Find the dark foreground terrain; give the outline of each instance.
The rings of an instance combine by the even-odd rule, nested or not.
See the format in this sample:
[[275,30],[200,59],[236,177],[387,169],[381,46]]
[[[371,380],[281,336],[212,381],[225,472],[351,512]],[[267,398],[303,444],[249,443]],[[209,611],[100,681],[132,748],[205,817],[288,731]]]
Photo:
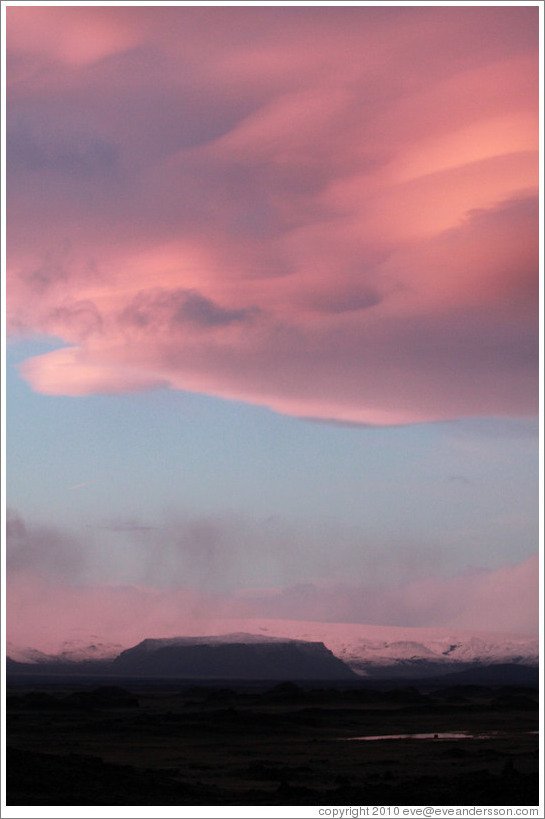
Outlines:
[[[7,805],[41,805],[169,805],[538,805],[538,690],[532,687],[429,684],[414,686],[354,683],[278,684],[202,684],[118,681],[111,685],[102,681],[23,680],[10,684],[7,699]],[[385,739],[374,741],[346,741],[353,737],[432,733],[432,739]],[[442,732],[468,732],[468,738],[441,738]]]

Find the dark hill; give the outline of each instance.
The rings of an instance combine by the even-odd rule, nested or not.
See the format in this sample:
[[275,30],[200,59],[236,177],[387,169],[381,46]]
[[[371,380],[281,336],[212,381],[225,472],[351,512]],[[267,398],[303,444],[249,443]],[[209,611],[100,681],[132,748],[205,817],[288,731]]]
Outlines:
[[239,679],[266,680],[348,680],[357,678],[348,666],[336,657],[322,643],[291,640],[269,640],[246,642],[206,641],[202,638],[196,641],[186,638],[179,641],[146,640],[136,646],[121,653],[111,664],[111,673],[122,676]]

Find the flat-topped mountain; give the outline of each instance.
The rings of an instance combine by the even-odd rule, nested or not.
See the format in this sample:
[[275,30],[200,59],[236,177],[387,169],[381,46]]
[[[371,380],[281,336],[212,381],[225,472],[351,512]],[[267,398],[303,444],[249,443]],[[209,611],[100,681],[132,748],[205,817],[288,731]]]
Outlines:
[[147,677],[165,677],[276,680],[296,679],[301,680],[348,680],[356,677],[353,671],[320,642],[316,642],[245,634],[235,634],[209,637],[185,637],[158,639],[147,639],[120,654],[111,664],[111,670],[114,674]]

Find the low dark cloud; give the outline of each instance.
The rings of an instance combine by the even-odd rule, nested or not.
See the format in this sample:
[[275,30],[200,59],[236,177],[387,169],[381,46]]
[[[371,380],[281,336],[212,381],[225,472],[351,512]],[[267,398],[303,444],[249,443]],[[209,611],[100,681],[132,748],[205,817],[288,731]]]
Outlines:
[[77,583],[84,575],[99,583],[131,583],[164,589],[182,586],[200,593],[227,595],[239,589],[267,586],[282,588],[311,581],[318,583],[368,582],[407,582],[433,570],[440,573],[448,564],[448,557],[439,550],[414,542],[408,537],[399,543],[371,538],[358,527],[349,527],[319,516],[311,523],[297,524],[277,514],[262,520],[232,513],[201,514],[171,510],[156,520],[145,520],[136,516],[111,518],[87,525],[84,534],[29,523],[15,512],[9,514],[8,569],[16,573],[37,573],[66,584]]
[[253,319],[259,311],[255,308],[233,309],[225,308],[193,289],[180,289],[170,290],[157,287],[137,293],[130,304],[126,307],[121,316],[121,324],[149,330],[167,329],[174,331],[190,324],[195,328],[212,329],[245,323]]
[[8,509],[6,519],[6,564],[9,575],[27,574],[60,581],[77,581],[87,566],[85,547],[79,539],[62,530],[47,526],[28,524],[13,510]]

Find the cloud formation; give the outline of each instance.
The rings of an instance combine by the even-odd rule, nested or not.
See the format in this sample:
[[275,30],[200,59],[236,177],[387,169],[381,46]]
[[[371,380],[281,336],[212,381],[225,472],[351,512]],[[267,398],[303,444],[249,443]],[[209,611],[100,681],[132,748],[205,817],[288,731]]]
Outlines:
[[96,7],[10,7],[7,11],[8,81],[8,318],[12,333],[48,333],[64,339],[65,348],[25,361],[20,371],[36,391],[53,394],[81,395],[169,387],[240,399],[299,416],[379,425],[482,415],[527,416],[537,410],[538,152],[538,9],[527,7],[286,8]]
[[29,573],[35,576],[46,578],[50,582],[62,581],[67,582],[77,581],[82,575],[86,563],[84,546],[80,540],[56,528],[37,525],[29,525],[13,510],[8,509],[6,517],[6,569],[13,576]]

